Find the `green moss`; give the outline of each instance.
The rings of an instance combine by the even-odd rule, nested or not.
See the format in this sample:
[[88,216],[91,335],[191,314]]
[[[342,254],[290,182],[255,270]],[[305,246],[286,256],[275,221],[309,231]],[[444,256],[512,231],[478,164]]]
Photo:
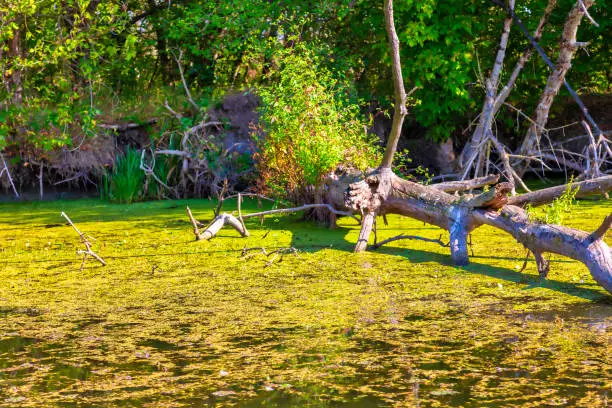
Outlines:
[[[187,203],[203,223],[213,217],[209,201],[153,202],[125,206],[93,201],[1,205],[0,218],[0,404],[25,406],[82,405],[107,406],[196,406],[210,404],[252,406],[336,406],[344,402],[357,406],[403,405],[440,406],[603,406],[610,391],[608,347],[612,308],[610,296],[593,281],[583,264],[553,255],[549,281],[540,281],[532,259],[524,273],[519,273],[526,251],[508,236],[486,226],[474,231],[472,264],[462,269],[451,265],[447,248],[420,241],[397,241],[374,252],[355,254],[351,252],[359,231],[353,220],[343,218],[338,229],[328,230],[290,216],[247,221],[252,237],[244,239],[228,228],[210,242],[195,242],[184,209]],[[564,224],[592,231],[612,208],[609,202],[582,202]],[[80,273],[79,238],[58,214],[64,210],[84,233],[94,236],[96,249],[109,265],[103,268],[90,259]],[[390,226],[379,226],[379,240],[405,232],[437,239],[441,230],[409,219],[389,216]],[[264,255],[241,260],[240,253],[244,246],[292,246],[301,251],[267,267]]]

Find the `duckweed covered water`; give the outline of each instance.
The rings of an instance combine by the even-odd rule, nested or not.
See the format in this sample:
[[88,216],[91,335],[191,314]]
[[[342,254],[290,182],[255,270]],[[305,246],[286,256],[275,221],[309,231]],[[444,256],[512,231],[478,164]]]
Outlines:
[[[486,226],[474,231],[472,264],[462,269],[451,265],[447,248],[420,241],[396,241],[375,252],[352,254],[359,229],[351,219],[341,220],[339,228],[331,231],[300,220],[298,215],[248,221],[252,236],[245,240],[228,228],[211,242],[195,242],[184,209],[188,203],[201,221],[211,220],[212,212],[209,201],[154,202],[125,206],[84,200],[67,202],[0,205],[0,406],[134,406],[138,407],[213,406],[349,406],[359,407],[404,406],[541,407],[560,406],[607,407],[612,396],[610,359],[612,298],[592,280],[586,268],[578,262],[553,255],[549,280],[541,283],[532,259],[520,274],[526,251],[506,235]],[[591,231],[612,209],[608,202],[581,202],[566,224]],[[76,250],[81,249],[78,237],[59,215],[64,210],[83,232],[96,238],[95,249],[110,264],[104,268],[90,259],[82,272]],[[432,238],[448,233],[410,219],[390,217],[390,226],[379,226],[379,240],[405,232]],[[245,260],[240,257],[243,247],[296,247],[299,255],[286,255],[266,268],[269,259],[260,254]]]

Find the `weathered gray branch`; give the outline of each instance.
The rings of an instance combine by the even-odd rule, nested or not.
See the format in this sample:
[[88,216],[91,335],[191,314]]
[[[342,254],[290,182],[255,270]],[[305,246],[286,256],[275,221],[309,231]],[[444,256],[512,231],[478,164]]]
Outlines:
[[0,150],[0,158],[2,162],[3,168],[1,173],[0,171],[0,176],[4,173],[6,173],[10,184],[13,190],[14,194],[16,198],[19,198],[19,194],[15,186],[7,164],[4,157],[3,153]]
[[82,263],[80,269],[81,270],[83,269],[88,256],[91,256],[99,262],[104,266],[106,266],[106,262],[98,255],[91,249],[91,244],[85,235],[78,229],[67,215],[62,211],[61,216],[65,218],[67,221],[77,233],[80,237],[81,241],[85,246],[87,250],[78,250],[76,254],[82,254],[83,258]]
[[475,189],[494,184],[498,182],[500,177],[499,175],[490,175],[482,177],[469,180],[457,181],[444,182],[431,185],[432,187],[445,192],[450,193]]
[[530,126],[519,151],[522,155],[529,155],[532,151],[540,142],[540,129],[545,127],[547,123],[549,112],[555,97],[564,82],[566,74],[571,66],[571,61],[577,49],[576,42],[577,31],[584,15],[584,9],[589,7],[594,4],[594,0],[587,0],[583,3],[579,0],[574,6],[568,16],[563,31],[559,47],[559,54],[554,68],[549,77],[539,103],[536,109],[535,119],[535,123]]
[[[508,198],[508,204],[519,206],[524,206],[529,203],[534,207],[552,202],[556,198],[560,197],[567,189],[569,185],[563,185],[552,187],[513,197]],[[571,183],[571,188],[574,189],[578,188],[578,192],[576,193],[576,197],[584,197],[595,194],[604,194],[612,189],[612,176],[604,176],[602,177],[580,182]]]

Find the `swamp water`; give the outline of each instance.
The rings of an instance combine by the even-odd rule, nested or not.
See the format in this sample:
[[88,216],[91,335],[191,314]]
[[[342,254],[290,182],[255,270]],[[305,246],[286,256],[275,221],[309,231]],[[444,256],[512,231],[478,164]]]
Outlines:
[[[154,202],[122,206],[90,200],[0,205],[0,407],[74,406],[240,406],[244,407],[323,406],[377,407],[382,406],[431,407],[443,406],[496,407],[609,406],[612,395],[611,347],[612,297],[594,282],[583,264],[552,255],[550,280],[540,282],[532,258],[521,274],[525,250],[508,236],[486,226],[474,231],[472,264],[463,268],[451,266],[447,248],[420,241],[396,241],[374,252],[352,254],[359,228],[352,219],[342,219],[337,230],[324,229],[293,216],[247,221],[252,237],[244,239],[228,228],[210,242],[195,242],[184,210],[187,203],[202,222],[212,219],[209,201]],[[581,202],[565,224],[592,231],[612,209],[608,202]],[[77,235],[59,216],[64,210],[82,231],[95,238],[95,249],[109,264],[104,268],[90,259],[82,271],[75,251],[82,248]],[[437,239],[443,231],[406,218],[390,217],[390,226],[379,227],[380,240],[403,232]],[[260,254],[244,260],[240,255],[243,247],[296,247],[298,256],[286,255],[265,267],[270,258]]]

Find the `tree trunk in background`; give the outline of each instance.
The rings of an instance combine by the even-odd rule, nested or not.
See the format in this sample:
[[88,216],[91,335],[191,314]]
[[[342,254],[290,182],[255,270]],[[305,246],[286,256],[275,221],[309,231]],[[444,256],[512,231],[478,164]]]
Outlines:
[[[10,76],[9,82],[10,90],[12,93],[12,104],[16,106],[20,106],[23,100],[22,73],[18,67],[14,67]],[[9,58],[13,60],[20,57],[22,52],[21,45],[21,29],[19,28],[14,31],[13,38],[9,42]]]
[[[465,146],[459,158],[459,166],[462,171],[461,179],[467,179],[473,166],[475,175],[488,174],[490,153],[492,149],[496,150],[503,164],[507,179],[515,182],[522,183],[511,168],[504,146],[494,136],[492,140],[489,135],[493,134],[492,127],[497,114],[509,95],[520,73],[532,55],[534,50],[531,45],[525,50],[517,62],[507,83],[501,90],[497,91],[508,39],[512,18],[509,14],[504,23],[499,48],[494,66],[490,77],[487,81],[485,100],[480,116],[478,124],[470,140]],[[540,39],[544,28],[552,11],[556,5],[556,0],[549,0],[533,36],[536,41]],[[509,3],[508,7],[513,10],[513,3]]]
[[[491,128],[495,115],[494,108],[497,95],[497,91],[502,70],[512,22],[512,17],[508,15],[504,20],[503,27],[498,50],[495,61],[490,76],[486,81],[485,94],[485,99],[481,113],[479,122],[473,134],[471,139],[465,147],[460,157],[460,164],[465,170],[461,179],[469,178],[469,171],[475,163],[474,178],[481,176],[483,160],[476,160],[482,150],[481,145],[487,142],[488,133]],[[510,0],[508,7],[514,10],[514,0]]]
[[[545,129],[548,119],[549,112],[555,97],[563,84],[567,72],[571,66],[571,61],[578,48],[586,44],[576,42],[577,31],[586,10],[594,4],[594,0],[578,0],[570,12],[566,21],[559,46],[559,53],[555,67],[549,76],[546,87],[543,92],[539,103],[536,109],[534,121],[529,128],[520,148],[518,153],[524,156],[528,156],[536,154],[540,143],[542,133]],[[528,159],[519,170],[520,173],[524,173],[529,163]]]
[[[172,69],[173,64],[170,59],[167,43],[164,32],[161,26],[158,24],[153,23],[153,27],[155,32],[156,40],[157,60],[158,68],[161,73],[161,77],[163,81],[170,81]],[[152,16],[159,7],[154,0],[148,0],[147,2],[149,9],[148,11]]]
[[[594,279],[612,294],[612,253],[602,238],[610,225],[612,217],[608,217],[597,231],[591,234],[570,228],[533,222],[522,208],[508,204],[508,193],[514,189],[513,183],[499,183],[489,190],[474,197],[458,197],[431,186],[425,186],[402,179],[392,172],[391,166],[403,120],[406,114],[404,89],[399,56],[399,43],[394,29],[392,0],[385,0],[385,19],[391,50],[396,103],[392,130],[381,166],[361,180],[351,184],[346,192],[345,205],[352,213],[362,213],[362,225],[355,251],[365,251],[377,215],[400,214],[434,225],[449,231],[450,237],[449,247],[454,265],[465,265],[469,262],[467,238],[471,231],[484,224],[500,229],[510,234],[534,255],[540,276],[546,278],[550,267],[541,255],[545,252],[561,254],[580,261],[586,265]],[[504,27],[504,32],[494,70],[487,88],[490,97],[485,104],[485,109],[493,110],[510,22],[507,18]],[[531,201],[539,203],[545,200],[549,202],[559,193],[555,190],[544,194],[527,197],[523,204]],[[612,186],[607,179],[595,183],[600,191],[608,191]],[[490,132],[487,136],[492,142],[499,143]]]

